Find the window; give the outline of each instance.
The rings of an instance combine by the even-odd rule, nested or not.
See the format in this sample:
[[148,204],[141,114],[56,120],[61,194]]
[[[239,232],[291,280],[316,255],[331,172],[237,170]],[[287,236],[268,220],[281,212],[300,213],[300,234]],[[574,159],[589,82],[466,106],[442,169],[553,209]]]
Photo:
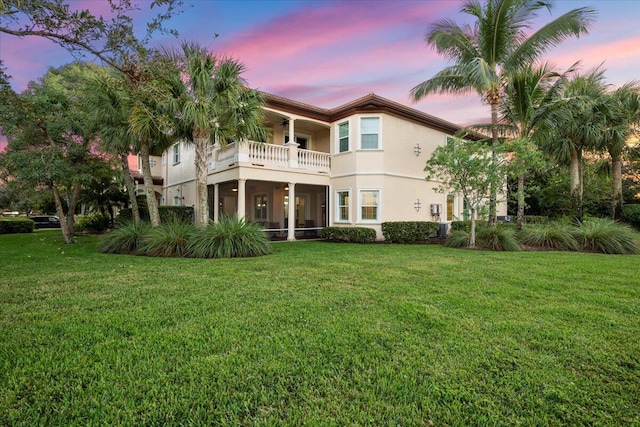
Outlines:
[[254,195],[254,221],[267,221],[267,197],[266,194]]
[[350,198],[350,191],[348,190],[336,191],[336,222],[350,222],[350,208],[349,204]]
[[178,143],[173,146],[173,164],[181,163],[180,162],[180,143]]
[[380,190],[360,190],[360,221],[380,221]]
[[162,165],[166,165],[167,159],[167,153],[165,150],[162,154],[161,163]]
[[[306,136],[302,136],[296,135],[295,137],[295,141],[298,145],[299,150],[300,149],[308,149],[309,147],[309,140],[310,138]],[[285,144],[289,142],[289,136],[285,134]]]
[[360,126],[361,134],[361,149],[376,149],[380,148],[379,134],[380,124],[380,119],[377,117],[368,117],[366,118],[361,118]]
[[173,201],[173,205],[176,206],[182,206],[182,199],[180,195],[174,195]]
[[349,122],[345,122],[338,125],[338,138],[339,142],[338,147],[338,151],[340,153],[349,151]]

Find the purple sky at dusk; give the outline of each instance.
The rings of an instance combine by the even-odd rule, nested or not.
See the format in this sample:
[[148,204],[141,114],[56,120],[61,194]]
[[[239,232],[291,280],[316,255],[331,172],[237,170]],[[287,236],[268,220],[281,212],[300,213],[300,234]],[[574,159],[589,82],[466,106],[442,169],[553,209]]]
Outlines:
[[[210,48],[213,53],[234,56],[246,65],[245,77],[253,88],[325,108],[333,108],[371,92],[455,123],[468,124],[486,121],[488,110],[475,95],[434,95],[414,105],[407,96],[412,87],[429,78],[446,65],[445,61],[425,45],[424,36],[429,23],[447,17],[459,23],[464,19],[459,13],[461,3],[453,0],[339,1],[229,1],[185,0],[185,12],[167,24],[180,32],[180,39],[156,38],[155,44],[177,45],[180,40],[196,41]],[[574,8],[588,6],[597,8],[599,15],[588,36],[566,41],[546,55],[547,59],[562,70],[581,59],[583,70],[587,71],[603,62],[608,82],[616,86],[640,77],[640,0],[579,1],[558,0],[551,13],[540,10],[540,22],[545,23]],[[58,67],[75,59],[69,53],[49,41],[35,37],[20,39],[0,33],[0,56],[13,80],[13,88],[21,92],[29,81],[41,78],[49,66]],[[105,0],[71,0],[78,7],[109,11]],[[145,10],[136,16],[141,22],[149,12],[142,0]]]

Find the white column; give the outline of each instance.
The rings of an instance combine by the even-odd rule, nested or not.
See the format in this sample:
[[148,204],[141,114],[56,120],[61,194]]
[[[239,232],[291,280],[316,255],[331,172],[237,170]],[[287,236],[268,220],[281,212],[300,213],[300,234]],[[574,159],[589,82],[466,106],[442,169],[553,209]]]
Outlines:
[[215,184],[214,185],[214,194],[213,199],[214,197],[213,206],[213,216],[214,222],[218,222],[219,220],[219,184],[217,183]]
[[287,241],[295,241],[295,228],[296,224],[295,211],[295,183],[289,183],[288,186],[288,226]]
[[294,123],[295,119],[289,119],[289,141],[286,145],[288,146],[288,166],[291,168],[298,168],[298,150],[297,152],[298,145],[295,140]]
[[237,194],[238,198],[237,210],[238,218],[245,218],[245,199],[246,179],[238,179],[238,190]]

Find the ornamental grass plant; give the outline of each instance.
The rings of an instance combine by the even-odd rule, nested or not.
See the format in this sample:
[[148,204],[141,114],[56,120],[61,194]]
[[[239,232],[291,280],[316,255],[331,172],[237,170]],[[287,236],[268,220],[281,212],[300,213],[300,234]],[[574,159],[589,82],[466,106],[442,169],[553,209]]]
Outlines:
[[267,240],[266,235],[259,225],[249,222],[236,216],[222,218],[216,223],[209,223],[206,228],[199,230],[191,239],[186,250],[186,256],[200,258],[229,258],[252,257],[270,254],[270,246]]
[[640,253],[640,244],[638,240],[638,233],[633,230],[630,226],[608,219],[594,217],[585,219],[574,231],[574,237],[584,251],[593,252],[599,252],[607,254],[636,254]]
[[104,253],[127,254],[137,254],[144,238],[148,235],[152,228],[150,223],[144,221],[139,223],[129,222],[123,223],[107,234],[101,239],[97,249]]
[[525,225],[521,231],[517,233],[517,238],[522,244],[527,246],[550,250],[564,250],[575,251],[579,250],[579,245],[575,237],[575,227],[566,221],[556,221],[546,224],[541,224]]
[[187,248],[190,242],[196,234],[196,229],[193,224],[175,219],[166,223],[162,223],[159,227],[152,228],[142,239],[142,243],[138,250],[139,253],[149,256],[168,257],[180,257],[185,256]]

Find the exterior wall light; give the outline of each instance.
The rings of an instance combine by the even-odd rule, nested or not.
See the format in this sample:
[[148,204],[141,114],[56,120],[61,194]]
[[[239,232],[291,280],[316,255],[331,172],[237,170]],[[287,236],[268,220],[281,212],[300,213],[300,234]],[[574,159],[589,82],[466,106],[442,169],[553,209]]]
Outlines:
[[413,149],[414,152],[416,156],[419,156],[421,153],[421,148],[419,144],[417,142]]
[[414,207],[418,213],[420,210],[422,205],[419,199],[418,198],[414,204]]

